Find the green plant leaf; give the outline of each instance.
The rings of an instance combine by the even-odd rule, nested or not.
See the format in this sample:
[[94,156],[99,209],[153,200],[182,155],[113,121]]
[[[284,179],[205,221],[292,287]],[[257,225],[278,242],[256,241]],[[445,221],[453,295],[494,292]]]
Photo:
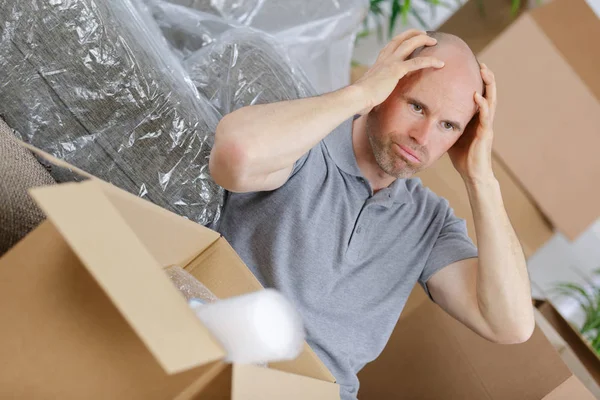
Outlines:
[[402,20],[404,25],[406,25],[408,22],[408,13],[411,8],[411,0],[404,0],[404,2],[403,6],[401,10]]
[[512,0],[511,9],[511,14],[513,17],[517,15],[520,9],[521,3],[521,1],[519,0]]
[[401,12],[402,7],[400,3],[400,0],[392,0],[391,9],[391,13],[389,19],[388,34],[388,38],[392,37],[395,26],[398,16]]
[[587,303],[588,307],[593,307],[596,303],[596,299],[592,299],[591,297],[585,289],[579,285],[572,283],[564,282],[566,283],[560,283],[555,286],[556,289],[565,291],[580,295]]

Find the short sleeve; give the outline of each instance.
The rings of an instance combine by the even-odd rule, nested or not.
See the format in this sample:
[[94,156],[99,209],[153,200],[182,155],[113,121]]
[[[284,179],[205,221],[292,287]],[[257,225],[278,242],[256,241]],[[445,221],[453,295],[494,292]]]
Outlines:
[[319,142],[317,145],[307,152],[299,159],[294,163],[292,170],[288,178],[288,180],[294,176],[296,174],[303,168],[311,154],[317,148],[321,145],[320,144]]
[[419,282],[431,299],[431,296],[427,287],[427,281],[438,271],[451,264],[465,259],[477,257],[477,249],[468,235],[465,221],[455,216],[452,209],[448,207],[446,213],[443,226],[435,243],[424,268],[419,278]]

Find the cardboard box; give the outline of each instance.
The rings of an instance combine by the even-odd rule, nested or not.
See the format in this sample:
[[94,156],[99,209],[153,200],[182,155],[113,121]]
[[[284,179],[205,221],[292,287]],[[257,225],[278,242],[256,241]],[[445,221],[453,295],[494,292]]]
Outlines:
[[455,320],[427,298],[421,288],[417,287],[413,292],[396,328],[382,355],[359,373],[361,384],[359,400],[400,398],[404,399],[435,400],[439,399],[450,400],[478,399],[499,400],[591,400],[595,398],[566,366],[556,351],[537,327],[529,342],[517,345],[501,345],[488,342]]
[[[512,0],[469,0],[463,5],[438,28],[439,31],[453,34],[459,36],[468,44],[475,54],[479,53],[499,35],[511,24],[515,21],[517,17],[526,11],[527,1],[521,1],[520,7],[516,15],[512,10]],[[533,0],[535,3],[539,0]]]
[[573,373],[596,398],[600,398],[600,387],[583,363],[565,340],[558,332],[555,328],[537,308],[534,311],[535,320],[537,325],[549,341],[559,354],[561,358]]
[[600,47],[595,39],[600,37],[600,19],[584,0],[554,0],[548,4],[523,14],[480,53],[478,57],[494,71],[499,86],[495,130],[494,152],[522,185],[555,227],[573,240],[600,216],[600,187],[595,183],[600,182],[600,158],[597,153],[600,146]]
[[556,331],[560,336],[572,350],[596,383],[600,385],[600,359],[598,354],[573,326],[567,321],[549,301],[545,300],[535,300],[536,309],[542,314],[545,319]]
[[[494,156],[492,162],[494,173],[500,185],[505,208],[510,220],[522,246],[525,256],[529,257],[548,240],[552,237],[553,231],[549,222],[499,160]],[[456,215],[466,220],[469,234],[473,241],[477,244],[473,217],[467,191],[462,179],[453,166],[449,157],[445,155],[429,168],[416,175],[422,180],[423,184],[439,195],[447,199],[452,207]]]
[[298,359],[264,368],[247,365],[228,365],[223,362],[224,351],[187,305],[185,299],[171,283],[163,268],[180,265],[202,282],[218,297],[225,298],[261,289],[260,284],[225,240],[219,234],[96,179],[35,189],[31,194],[49,218],[0,259],[0,317],[2,321],[0,332],[0,398],[123,399],[209,398],[222,399],[339,399],[339,388],[331,374],[307,345]]

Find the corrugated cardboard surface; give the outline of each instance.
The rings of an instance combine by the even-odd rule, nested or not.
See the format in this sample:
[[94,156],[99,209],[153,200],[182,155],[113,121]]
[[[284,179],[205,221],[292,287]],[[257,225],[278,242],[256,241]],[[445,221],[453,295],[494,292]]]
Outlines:
[[360,374],[361,384],[359,395],[360,400],[400,398],[426,400],[435,399],[538,400],[549,394],[572,376],[570,372],[546,338],[537,327],[530,341],[517,345],[500,345],[491,343],[480,337],[449,316],[436,305],[428,300],[424,300],[421,293],[419,297],[408,310],[408,314],[402,317],[382,356],[374,362],[366,366]]
[[[516,19],[511,10],[512,0],[469,0],[437,30],[457,35],[467,42],[475,54],[479,53],[507,27]],[[520,12],[524,10],[526,1],[522,1]]]
[[[187,306],[183,297],[170,282],[161,265],[172,260],[191,260],[192,271],[197,275],[204,269],[214,292],[231,296],[259,289],[260,285],[228,244],[216,233],[185,220],[133,196],[119,194],[117,190],[95,179],[80,183],[60,185],[34,190],[36,200],[50,218],[0,259],[0,290],[5,300],[0,305],[3,328],[0,332],[0,398],[166,399],[179,395],[194,398],[199,390],[210,385],[212,379],[221,377],[222,363],[224,352]],[[295,398],[295,392],[315,391],[325,398],[338,399],[339,386],[332,383],[333,377],[307,345],[301,359],[289,363],[290,370],[324,379],[286,380],[303,384],[302,388],[287,387],[288,398]],[[246,388],[251,393],[262,389],[280,391],[285,389],[276,379],[282,372],[265,369],[260,373],[263,379]],[[211,390],[223,389],[216,398],[231,398],[231,390],[216,384]],[[178,234],[192,236],[183,238],[181,245],[173,242]],[[192,241],[197,243],[197,254],[192,254]],[[247,399],[240,393],[237,400]]]
[[131,328],[51,223],[45,222],[7,253],[0,261],[0,291],[2,298],[0,305],[0,361],[0,398],[37,399],[42,398],[65,399],[159,399],[172,398],[202,374],[209,365],[173,375],[168,375]]
[[[262,289],[262,286],[224,238],[220,238],[212,246],[207,249],[189,264],[185,269],[189,272],[206,286],[219,298],[227,298]],[[303,351],[295,360],[269,364],[271,368],[321,380],[329,382],[335,382],[335,378],[319,359],[306,342]]]
[[577,356],[596,382],[600,385],[600,359],[596,353],[587,345],[579,333],[574,330],[571,326],[549,302],[543,301],[536,305],[537,308],[545,318],[565,341]]
[[176,373],[223,358],[225,353],[187,305],[183,297],[166,277],[163,270],[131,228],[122,218],[114,206],[104,194],[101,184],[90,180],[82,183],[67,184],[35,189],[31,192],[35,200],[115,305],[168,373]]
[[569,378],[552,392],[543,398],[543,400],[595,400],[595,398],[575,376],[572,376]]
[[[600,158],[597,154],[600,147],[600,103],[588,85],[559,52],[552,40],[529,13],[521,17],[481,53],[480,57],[495,73],[499,88],[495,128],[495,152],[527,190],[556,228],[573,240],[600,216],[600,190],[595,183],[600,181]],[[600,47],[589,34],[598,30],[599,22],[582,0],[556,0],[547,6],[552,12],[538,11],[544,26],[552,24],[547,18],[557,18],[563,11],[579,29],[575,30],[565,26],[552,27],[553,37],[574,35],[572,39],[564,39],[562,46],[567,47],[575,40],[583,45],[570,50],[582,57],[590,57],[591,62],[598,56],[590,54],[600,53]],[[584,36],[577,35],[582,25],[590,31]],[[590,69],[589,63],[576,63]]]
[[531,15],[538,25],[571,67],[585,83],[598,100],[600,100],[600,49],[596,40],[600,37],[600,23],[599,18],[593,11],[585,0],[554,0],[545,6],[532,10]]
[[339,399],[339,387],[323,381],[293,374],[250,365],[241,365],[235,364],[233,368],[232,400],[294,399],[301,400]]
[[[544,216],[512,177],[499,160],[494,157],[492,163],[495,175],[500,185],[505,208],[521,244],[526,257],[530,256],[548,240],[552,237],[553,231],[551,226]],[[432,166],[418,174],[424,184],[437,194],[447,199],[452,207],[456,215],[466,220],[469,235],[476,244],[476,239],[474,222],[467,192],[463,180],[453,166],[448,156],[445,155]]]

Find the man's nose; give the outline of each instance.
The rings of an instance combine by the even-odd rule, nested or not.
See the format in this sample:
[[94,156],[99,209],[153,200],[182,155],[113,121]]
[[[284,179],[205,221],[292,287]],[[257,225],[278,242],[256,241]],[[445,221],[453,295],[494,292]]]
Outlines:
[[418,144],[423,146],[427,144],[432,132],[433,128],[432,124],[428,121],[424,119],[424,120],[420,121],[412,126],[411,132],[411,136]]

